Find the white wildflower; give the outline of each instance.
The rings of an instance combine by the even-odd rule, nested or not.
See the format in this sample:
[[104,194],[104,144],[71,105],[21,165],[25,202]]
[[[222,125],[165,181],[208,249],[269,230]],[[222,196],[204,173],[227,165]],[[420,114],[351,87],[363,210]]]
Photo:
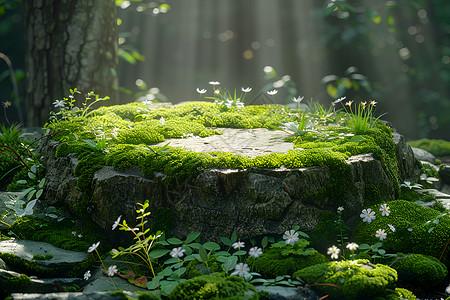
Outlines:
[[361,215],[360,213],[360,217],[363,219],[363,222],[371,223],[376,217],[375,216],[375,212],[369,208],[367,209],[363,209]]
[[330,255],[331,255],[331,259],[338,259],[339,256],[338,256],[340,252],[340,249],[333,245],[332,247],[328,248],[327,254]]
[[183,247],[179,247],[177,248],[173,248],[170,253],[171,256],[175,258],[176,257],[181,257],[183,256],[185,251],[187,250],[183,249],[181,248]]
[[257,258],[263,254],[263,252],[261,248],[256,247],[252,247],[248,252],[249,256],[251,256],[255,258]]
[[235,276],[244,277],[250,275],[249,273],[250,269],[248,265],[249,264],[244,263],[240,263],[235,266],[235,271],[230,275]]
[[284,233],[283,238],[284,239],[286,244],[293,245],[298,241],[299,241],[299,234],[293,230],[289,230]]

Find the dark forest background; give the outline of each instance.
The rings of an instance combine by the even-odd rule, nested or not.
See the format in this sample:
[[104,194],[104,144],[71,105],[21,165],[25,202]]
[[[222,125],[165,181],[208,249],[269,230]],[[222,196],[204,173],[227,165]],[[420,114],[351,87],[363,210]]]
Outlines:
[[[345,95],[348,99],[377,101],[377,113],[390,122],[410,140],[423,137],[450,139],[450,2],[446,0],[381,1],[279,0],[217,0],[127,1],[98,0],[95,9],[100,10],[113,2],[118,26],[101,24],[104,36],[113,36],[117,47],[118,66],[110,67],[115,81],[103,74],[106,83],[114,89],[111,103],[126,103],[140,99],[167,101],[174,103],[199,99],[196,88],[212,89],[209,81],[219,81],[222,87],[239,90],[248,86],[254,88],[246,98],[247,104],[265,103],[264,92],[275,87],[280,91],[275,100],[281,104],[290,103],[293,96],[302,96],[328,107],[334,99]],[[8,57],[14,69],[18,90],[13,89],[8,63],[0,59],[0,103],[11,102],[14,106],[2,109],[0,120],[2,124],[6,123],[5,112],[9,120],[27,125],[42,126],[42,117],[31,114],[29,110],[43,110],[42,115],[47,115],[46,109],[32,105],[45,90],[39,88],[39,84],[30,80],[30,41],[30,21],[39,22],[35,14],[38,10],[51,11],[45,18],[58,18],[64,9],[75,16],[82,2],[46,0],[47,7],[35,7],[22,1],[0,1],[0,52]],[[67,95],[69,91],[61,91],[74,82],[92,90],[88,77],[81,83],[60,78],[68,83],[43,100],[48,110],[52,109],[52,101]],[[46,51],[55,56],[58,49],[49,47]],[[91,16],[84,22],[93,22],[101,17]],[[94,59],[91,65],[101,62]]]

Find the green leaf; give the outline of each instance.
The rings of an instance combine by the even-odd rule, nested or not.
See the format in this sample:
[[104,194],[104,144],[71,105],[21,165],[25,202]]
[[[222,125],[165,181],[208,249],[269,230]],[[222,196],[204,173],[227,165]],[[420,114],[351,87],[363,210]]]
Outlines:
[[231,247],[233,243],[232,243],[230,239],[226,237],[220,237],[221,242],[226,246]]
[[233,256],[236,256],[245,255],[247,252],[243,250],[240,250],[235,252],[234,251]]
[[24,185],[28,183],[27,182],[26,180],[17,180],[16,183],[20,185]]
[[31,172],[27,172],[29,173],[27,174],[30,179],[35,179],[36,177],[37,176],[33,173]]
[[203,243],[203,247],[207,250],[211,251],[215,251],[220,250],[220,245],[214,242],[208,242],[204,244]]
[[38,190],[36,194],[36,198],[39,199],[43,192],[43,189],[39,189],[41,190]]
[[309,239],[310,238],[308,234],[304,232],[300,231],[297,231],[297,232],[299,235]]
[[187,237],[185,242],[189,244],[190,243],[197,239],[200,235],[202,233],[198,232],[191,232]]
[[234,269],[237,263],[237,259],[239,259],[235,256],[229,256],[231,257],[226,257],[226,258],[223,264],[222,263],[222,268],[225,272],[229,272],[230,270]]
[[231,234],[231,239],[230,239],[232,244],[234,244],[237,240],[237,235],[236,231],[233,231],[232,236]]
[[156,279],[156,278],[155,276],[152,280],[152,281],[147,282],[147,289],[152,290],[157,289],[160,285],[160,281]]
[[262,240],[261,242],[262,248],[266,248],[268,244],[268,239],[266,235]]
[[385,256],[386,251],[384,249],[380,249],[379,248],[378,253],[383,256],[384,254]]
[[178,261],[180,260],[176,257],[172,257],[170,258],[165,261],[164,260],[164,264],[172,264],[180,262]]
[[126,61],[131,64],[136,64],[136,60],[133,56],[132,54],[131,54],[127,51],[122,48],[119,48],[118,51],[118,56]]
[[201,244],[199,248],[199,253],[201,261],[206,264],[208,260],[208,255],[205,249]]
[[38,187],[41,189],[44,187],[45,182],[45,178],[41,179],[41,181],[39,183]]
[[180,245],[184,243],[179,239],[177,238],[170,238],[166,240],[168,241],[167,242],[173,245]]
[[152,251],[149,254],[150,257],[155,259],[163,256],[170,252],[170,250],[164,249],[156,249]]
[[219,252],[215,252],[214,255],[219,256],[224,256],[226,257],[231,255],[229,252],[225,251],[217,251]]
[[362,136],[354,136],[348,141],[351,142],[358,142],[363,141],[366,139]]
[[180,268],[174,271],[173,274],[174,275],[178,277],[182,277],[180,276],[183,275],[185,273],[186,269],[187,268],[184,267]]

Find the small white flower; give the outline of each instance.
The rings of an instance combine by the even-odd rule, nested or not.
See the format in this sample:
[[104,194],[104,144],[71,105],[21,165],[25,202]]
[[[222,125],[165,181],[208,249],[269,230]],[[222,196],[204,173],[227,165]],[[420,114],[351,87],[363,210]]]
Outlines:
[[286,244],[293,245],[298,241],[299,241],[299,234],[293,230],[289,230],[284,233],[283,238],[284,239]]
[[212,81],[208,82],[209,84],[215,86],[216,85],[220,85],[220,82],[216,81]]
[[245,88],[243,87],[241,88],[242,92],[247,93],[251,91],[253,89],[251,87],[247,87]]
[[340,103],[342,101],[346,99],[346,96],[339,98],[332,102],[334,104]]
[[113,265],[109,267],[107,272],[110,277],[113,277],[118,271],[117,266],[115,265]]
[[92,244],[92,246],[88,248],[88,251],[86,252],[90,253],[92,252],[99,246],[100,242],[99,242]]
[[358,249],[359,245],[353,242],[348,244],[347,243],[346,248],[352,251],[354,251]]
[[410,232],[414,231],[413,230],[413,228],[408,228],[407,230]]
[[61,108],[65,107],[65,102],[62,100],[55,100],[57,101],[53,102],[53,104],[55,108],[57,107],[61,107]]
[[340,249],[333,245],[332,247],[328,248],[327,254],[330,255],[331,255],[331,259],[338,259],[339,256],[338,256],[340,252]]
[[271,91],[267,91],[267,94],[271,96],[272,96],[278,93],[278,90],[275,89]]
[[244,103],[239,101],[238,101],[235,103],[236,107],[241,108],[245,107],[244,106]]
[[122,216],[121,214],[113,224],[112,226],[112,230],[115,230],[115,227],[116,229],[119,224]]
[[254,256],[252,257],[257,258],[263,254],[263,252],[261,248],[256,247],[252,247],[248,252],[249,256]]
[[207,92],[207,90],[205,89],[201,89],[197,88],[196,90],[199,94],[203,94]]
[[244,248],[245,247],[245,243],[240,241],[236,242],[233,244],[232,245],[233,248],[236,249]]
[[391,231],[394,232],[396,231],[395,227],[393,225],[389,224],[387,224]]
[[81,238],[84,236],[81,234],[79,234],[78,237]]
[[76,231],[72,231],[72,235],[76,235]]
[[232,274],[231,272],[231,276],[236,276],[236,275],[240,277],[244,277],[251,274],[249,274],[250,269],[246,263],[240,263],[235,266],[235,270]]
[[344,209],[344,207],[340,206],[336,209],[339,211],[343,211]]
[[170,253],[171,256],[174,257],[181,257],[183,256],[185,251],[187,250],[183,249],[181,248],[183,247],[179,247],[177,248],[173,248]]
[[219,89],[215,89],[217,90],[214,90],[214,94],[220,94],[220,90]]
[[84,280],[89,280],[90,276],[91,278],[91,274],[90,270],[89,270],[85,272],[84,275]]
[[387,234],[384,229],[379,229],[378,231],[377,229],[375,236],[381,240],[379,241],[381,241],[387,238]]
[[299,103],[304,99],[304,95],[303,97],[298,96],[300,97],[295,98],[297,97],[293,97],[292,101]]
[[363,219],[363,222],[371,223],[376,217],[375,216],[375,212],[369,208],[367,209],[363,209],[361,215],[360,213],[360,217]]
[[164,117],[161,117],[159,120],[160,123],[163,127],[165,125],[165,121]]
[[382,216],[389,216],[390,212],[390,208],[386,205],[388,204],[382,204],[379,209],[382,213]]

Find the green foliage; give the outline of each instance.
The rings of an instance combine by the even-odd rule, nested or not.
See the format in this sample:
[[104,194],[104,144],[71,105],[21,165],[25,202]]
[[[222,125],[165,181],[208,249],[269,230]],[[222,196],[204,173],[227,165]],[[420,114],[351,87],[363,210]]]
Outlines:
[[51,268],[43,268],[38,265],[35,261],[29,261],[16,256],[10,253],[0,253],[0,257],[8,266],[12,268],[17,272],[25,273],[29,275],[33,275],[38,276],[44,278],[50,278],[54,276],[63,276],[67,274],[57,274],[55,269]]
[[398,274],[399,284],[406,284],[414,286],[420,286],[424,288],[427,288],[438,285],[445,280],[448,273],[447,268],[443,263],[439,262],[437,258],[430,256],[419,254],[408,254],[404,255],[400,255],[394,260],[389,263],[389,266],[396,270]]
[[42,255],[33,255],[33,259],[36,260],[49,260],[53,258],[53,255],[49,254],[45,255],[46,256]]
[[[384,229],[387,233],[387,237],[383,242],[383,246],[386,251],[393,252],[413,253],[430,255],[441,260],[444,264],[448,266],[450,261],[450,252],[446,245],[450,232],[450,217],[431,208],[425,207],[418,204],[402,200],[395,200],[388,203],[391,213],[387,216],[379,216],[370,223],[364,223],[361,221],[357,224],[355,234],[355,242],[362,243],[374,244],[380,240],[374,236],[377,229]],[[371,207],[373,211],[378,211],[380,205],[376,205]],[[393,225],[396,230],[392,232],[387,224]]]
[[341,299],[372,299],[376,297],[382,297],[387,295],[390,289],[394,289],[397,279],[397,274],[395,270],[387,266],[381,264],[373,265],[367,260],[360,259],[351,261],[336,261],[314,265],[295,272],[293,276],[298,277],[312,285],[319,284],[317,288],[334,298]]
[[241,278],[233,276],[225,277],[221,275],[205,275],[203,276],[199,276],[179,284],[168,297],[170,299],[183,299],[187,300],[192,299],[245,299],[251,300],[252,299],[258,299],[258,295],[253,285],[247,283]]
[[425,138],[419,140],[411,141],[407,142],[410,146],[423,149],[437,156],[450,156],[450,142],[445,140],[439,139],[429,139]]
[[[322,252],[326,252],[326,249],[335,244],[336,239],[340,236],[341,232],[339,225],[339,219],[337,214],[329,212],[323,212],[320,216],[319,222],[312,231],[308,232],[312,246]],[[342,234],[347,237],[350,233],[350,228],[342,222],[340,226],[342,227]]]
[[6,286],[7,284],[8,288],[15,289],[19,287],[24,287],[30,284],[31,283],[31,279],[26,275],[24,274],[20,274],[20,276],[18,276],[8,277],[6,280]]
[[250,257],[247,261],[252,268],[266,278],[271,278],[284,275],[291,275],[296,271],[312,265],[328,262],[327,258],[312,248],[307,247],[309,242],[303,239],[301,239],[293,245],[287,245],[281,248],[276,246],[276,244],[265,250],[261,256],[255,259]]

